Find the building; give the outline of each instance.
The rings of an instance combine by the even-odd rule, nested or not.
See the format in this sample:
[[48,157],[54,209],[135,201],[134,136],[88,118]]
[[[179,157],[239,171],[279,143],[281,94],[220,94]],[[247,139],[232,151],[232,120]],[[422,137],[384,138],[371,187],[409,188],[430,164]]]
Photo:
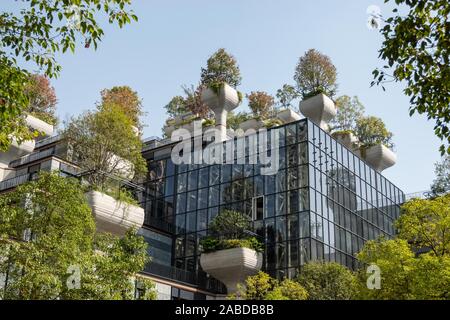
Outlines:
[[[405,201],[403,192],[359,156],[358,152],[333,138],[329,133],[310,119],[294,120],[300,117],[295,117],[284,124],[258,134],[266,135],[271,149],[270,153],[278,152],[278,170],[273,174],[261,174],[262,164],[251,164],[252,148],[247,147],[243,155],[234,154],[234,164],[174,164],[171,155],[176,143],[155,138],[146,140],[142,153],[148,164],[149,174],[140,189],[139,198],[141,206],[146,211],[142,222],[134,222],[143,227],[139,231],[149,244],[149,254],[153,260],[142,273],[157,282],[158,299],[214,299],[226,293],[225,285],[203,272],[199,262],[200,251],[199,240],[208,234],[208,224],[222,209],[230,209],[242,212],[252,218],[254,230],[264,242],[265,248],[262,269],[277,278],[294,277],[298,271],[307,261],[320,260],[337,262],[353,269],[358,267],[355,255],[362,247],[364,242],[382,235],[389,238],[394,235],[393,223],[399,215],[401,204]],[[39,170],[59,170],[63,175],[77,176],[81,171],[71,160],[70,149],[57,137],[48,132],[47,136],[32,142],[33,146],[15,145],[6,153],[0,154],[1,166],[0,193],[11,190],[20,184],[33,179]],[[247,142],[256,137],[256,133],[240,138]],[[278,144],[270,143],[275,133],[279,136]],[[238,143],[239,137],[219,143]],[[30,127],[37,124],[29,122]]]

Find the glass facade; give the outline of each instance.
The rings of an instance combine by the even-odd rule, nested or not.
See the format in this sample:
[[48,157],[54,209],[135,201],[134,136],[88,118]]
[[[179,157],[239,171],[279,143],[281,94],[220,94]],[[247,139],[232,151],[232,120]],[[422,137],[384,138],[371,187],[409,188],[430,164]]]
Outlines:
[[[261,164],[249,164],[253,149],[247,147],[242,159],[236,159],[239,153],[235,152],[235,162],[240,164],[214,165],[200,164],[174,165],[170,157],[171,146],[148,150],[144,154],[148,161],[149,172],[142,205],[146,210],[145,226],[151,229],[158,230],[171,237],[171,264],[174,268],[194,274],[201,278],[209,279],[199,265],[199,240],[208,234],[208,224],[221,210],[230,209],[242,212],[252,218],[255,232],[265,241],[263,270],[278,278],[295,276],[301,266],[311,260],[335,261],[351,268],[357,267],[354,256],[361,248],[365,241],[383,235],[390,238],[394,233],[393,222],[399,215],[399,207],[404,197],[402,191],[344,147],[335,141],[330,135],[308,120],[304,119],[297,122],[267,130],[270,148],[276,148],[279,153],[279,169],[275,175],[261,175]],[[277,130],[279,137],[278,146],[271,142],[271,130]]]

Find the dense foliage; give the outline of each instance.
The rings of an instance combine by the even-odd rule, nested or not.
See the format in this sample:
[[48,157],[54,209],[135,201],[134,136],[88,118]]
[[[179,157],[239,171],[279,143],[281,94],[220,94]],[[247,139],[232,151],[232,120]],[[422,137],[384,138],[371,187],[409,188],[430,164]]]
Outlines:
[[102,97],[101,105],[115,105],[121,108],[124,114],[131,120],[133,125],[140,128],[140,118],[143,114],[142,107],[142,102],[137,93],[128,86],[116,86],[110,89],[105,89],[101,91],[101,99]]
[[266,119],[269,117],[270,113],[273,109],[275,102],[274,98],[266,92],[259,91],[255,91],[257,92],[252,92],[247,96],[249,107],[252,112],[254,117],[261,119]]
[[337,88],[336,79],[337,81],[337,74],[336,69],[329,57],[314,49],[310,49],[300,58],[295,71],[294,79],[297,84],[297,89],[301,96],[305,99],[316,95],[322,93],[332,98],[336,94]]
[[356,125],[355,132],[363,148],[366,148],[377,145],[384,145],[389,148],[393,148],[392,136],[394,135],[388,131],[382,119],[372,116],[368,116],[366,117],[362,117],[356,120]]
[[47,76],[34,74],[30,77],[29,81],[25,87],[25,94],[27,95],[29,102],[28,108],[25,110],[30,114],[50,124],[55,125],[57,121],[55,113],[56,109],[57,100],[55,90],[51,85]]
[[206,68],[202,68],[200,81],[202,86],[208,87],[218,92],[222,85],[225,83],[229,85],[234,88],[236,88],[240,85],[241,81],[241,76],[239,67],[235,58],[231,55],[225,51],[226,50],[222,48],[217,51],[207,60],[207,64]]
[[14,139],[20,142],[33,136],[26,126],[23,120],[23,115],[29,104],[29,99],[24,92],[29,80],[30,72],[22,67],[18,61],[26,61],[32,70],[38,70],[50,78],[58,75],[62,67],[57,64],[55,57],[57,53],[69,51],[74,52],[77,44],[82,41],[87,49],[92,45],[95,49],[105,33],[98,22],[103,19],[99,14],[103,13],[109,23],[116,23],[121,27],[138,18],[128,8],[132,0],[106,0],[101,2],[97,0],[90,0],[68,1],[64,0],[46,1],[29,0],[20,2],[21,8],[18,13],[8,12],[0,12],[0,81],[1,85],[0,90],[0,150],[6,150]]
[[130,118],[124,114],[121,108],[116,105],[101,105],[97,111],[93,112],[89,111],[77,117],[73,117],[64,130],[63,135],[73,150],[73,161],[77,163],[82,169],[91,172],[87,177],[88,181],[92,186],[101,190],[108,190],[108,176],[116,176],[136,179],[143,176],[146,172],[147,168],[146,163],[141,154],[142,146],[141,139],[137,136],[133,130]]
[[[138,235],[131,229],[122,239],[105,234],[95,234],[95,222],[84,196],[84,189],[76,179],[60,177],[57,173],[40,172],[39,179],[20,186],[12,192],[0,196],[0,270],[0,274],[6,282],[6,287],[0,288],[0,299],[134,299],[134,287],[130,279],[143,269],[148,260],[147,245],[142,237]],[[153,284],[149,280],[141,279],[145,291],[143,298],[154,298]]]
[[[391,81],[404,81],[406,85],[405,94],[410,97],[410,116],[415,113],[426,114],[429,119],[433,119],[436,123],[434,129],[436,135],[445,142],[439,147],[442,153],[450,153],[450,68],[450,44],[448,40],[450,33],[449,24],[450,2],[446,0],[395,0],[396,5],[393,10],[393,16],[385,19],[385,26],[380,30],[384,40],[378,55],[387,63],[383,68],[374,70],[374,83],[381,84]],[[401,15],[400,11],[405,11],[407,15]],[[388,2],[394,0],[384,0]]]
[[294,108],[293,101],[295,101],[300,96],[297,90],[293,86],[286,84],[284,84],[282,88],[277,90],[276,96],[277,100],[277,105],[282,108]]

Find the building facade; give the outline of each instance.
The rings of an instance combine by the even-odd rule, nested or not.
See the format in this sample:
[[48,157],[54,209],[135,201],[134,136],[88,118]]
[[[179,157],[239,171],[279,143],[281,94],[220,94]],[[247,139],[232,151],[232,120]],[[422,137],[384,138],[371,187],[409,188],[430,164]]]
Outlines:
[[[221,210],[228,209],[239,211],[251,217],[254,230],[264,242],[264,255],[263,270],[276,278],[294,277],[305,263],[316,260],[336,262],[353,269],[359,267],[355,255],[362,247],[365,241],[382,236],[389,238],[394,235],[394,221],[398,218],[404,198],[402,191],[312,121],[304,119],[267,130],[267,137],[272,153],[275,147],[279,154],[279,168],[275,175],[261,175],[262,164],[250,164],[251,148],[245,148],[245,159],[238,160],[235,152],[235,164],[174,164],[171,157],[173,143],[162,143],[155,139],[146,142],[143,153],[148,162],[149,174],[145,182],[141,205],[145,210],[145,222],[141,231],[150,245],[149,254],[154,258],[145,273],[168,280],[168,285],[182,284],[201,293],[194,298],[206,298],[210,295],[226,293],[223,285],[203,272],[199,262],[201,253],[200,240],[208,234],[208,224]],[[279,138],[279,144],[269,143],[275,129]],[[180,298],[179,288],[174,287],[173,298]]]

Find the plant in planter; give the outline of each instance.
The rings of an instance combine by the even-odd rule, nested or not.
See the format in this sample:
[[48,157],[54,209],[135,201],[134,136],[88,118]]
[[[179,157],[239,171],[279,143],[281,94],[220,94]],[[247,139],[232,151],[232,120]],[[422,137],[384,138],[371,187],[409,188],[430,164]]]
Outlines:
[[242,94],[236,90],[237,86],[241,84],[241,77],[239,68],[235,59],[232,55],[228,54],[224,49],[220,49],[208,59],[206,68],[202,68],[200,86],[201,84],[201,101],[209,107],[214,112],[216,121],[216,127],[221,131],[221,140],[226,139],[227,119],[227,114],[238,106],[242,100]]
[[244,122],[250,119],[252,117],[246,112],[239,112],[237,113],[229,112],[227,116],[227,127],[232,129],[237,130],[243,122]]
[[356,121],[356,134],[359,140],[361,156],[365,159],[368,164],[378,171],[381,171],[394,165],[396,161],[396,156],[391,150],[394,146],[392,142],[392,133],[387,130],[383,121],[379,118],[372,116],[362,117]]
[[277,100],[277,105],[281,108],[293,108],[293,106],[292,102],[301,96],[300,95],[293,85],[284,84],[282,88],[277,90],[276,96]]
[[249,107],[253,114],[254,118],[257,118],[261,120],[265,120],[269,117],[271,112],[273,109],[275,102],[274,98],[266,92],[259,91],[255,92],[251,92],[247,97],[249,103]]
[[333,137],[338,141],[350,149],[354,149],[357,145],[358,140],[355,134],[355,130],[357,121],[363,117],[364,113],[364,107],[357,97],[355,96],[352,98],[346,95],[344,95],[336,99],[337,114],[335,118],[331,120],[329,125]]
[[116,86],[110,89],[105,89],[101,91],[101,103],[99,106],[100,108],[105,105],[115,105],[119,107],[122,111],[131,121],[133,126],[141,130],[142,126],[140,119],[144,114],[142,110],[142,102],[137,93],[128,86]]
[[297,84],[297,89],[304,100],[300,103],[300,111],[307,117],[324,129],[327,129],[327,122],[333,118],[336,114],[336,108],[332,100],[337,90],[337,83],[336,85],[337,74],[336,69],[329,57],[311,48],[303,57],[301,57],[297,66],[294,78]]
[[212,276],[223,282],[226,286],[229,294],[235,293],[238,288],[238,284],[244,282],[247,277],[256,274],[262,266],[262,244],[254,237],[247,235],[250,228],[250,221],[248,217],[239,212],[226,210],[220,213],[209,225],[209,234],[211,235],[201,240],[202,252],[200,259],[200,263],[203,270]]
[[105,231],[117,234],[123,234],[130,226],[139,227],[143,224],[144,213],[143,209],[131,203],[116,186],[111,183],[111,177],[116,177],[134,180],[138,180],[144,176],[147,170],[146,163],[141,154],[142,142],[133,130],[131,119],[116,104],[110,105],[102,105],[97,112],[87,112],[78,117],[72,119],[63,132],[63,136],[73,151],[74,158],[72,160],[88,173],[84,178],[90,187],[87,197],[97,221],[97,227],[99,231]]

